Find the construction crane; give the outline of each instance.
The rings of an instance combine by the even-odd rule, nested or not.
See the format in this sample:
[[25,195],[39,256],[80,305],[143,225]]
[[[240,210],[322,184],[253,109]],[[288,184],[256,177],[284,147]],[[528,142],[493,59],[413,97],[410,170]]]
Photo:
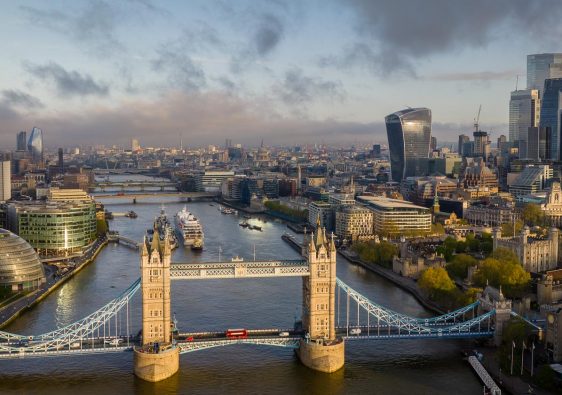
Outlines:
[[474,121],[475,132],[478,132],[479,130],[479,120],[481,112],[481,105],[479,105],[479,108],[477,116]]

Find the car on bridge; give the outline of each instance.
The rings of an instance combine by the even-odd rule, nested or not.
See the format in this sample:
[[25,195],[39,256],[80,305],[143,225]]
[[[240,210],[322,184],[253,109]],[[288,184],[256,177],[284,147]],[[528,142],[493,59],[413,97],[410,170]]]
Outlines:
[[119,346],[123,341],[123,340],[119,338],[116,338],[112,339],[106,339],[104,343],[112,346]]
[[281,337],[289,337],[290,333],[286,331],[282,331],[284,332],[280,332],[279,335]]
[[361,330],[360,328],[354,328],[352,329],[351,329],[349,333],[351,334],[349,335],[353,335],[357,336],[360,335],[362,331]]

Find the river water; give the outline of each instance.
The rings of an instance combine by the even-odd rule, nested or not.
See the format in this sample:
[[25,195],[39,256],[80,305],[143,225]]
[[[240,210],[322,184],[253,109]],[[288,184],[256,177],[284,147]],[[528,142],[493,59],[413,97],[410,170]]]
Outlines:
[[[481,385],[466,363],[461,360],[460,350],[469,346],[468,342],[447,340],[401,340],[394,341],[348,342],[346,346],[346,363],[343,370],[330,375],[314,372],[300,364],[292,350],[259,346],[240,345],[211,349],[181,356],[179,373],[166,381],[154,384],[144,382],[133,376],[132,353],[0,361],[0,394],[7,394],[194,394],[375,394],[481,394]],[[172,287],[172,308],[177,318],[180,331],[221,330],[232,327],[259,328],[289,328],[300,314],[301,298],[301,278],[277,278],[173,282]],[[10,325],[6,331],[27,334],[39,334],[73,322],[94,311],[115,297],[139,277],[138,253],[119,245],[111,244],[102,251],[95,262],[86,267],[37,306]],[[189,204],[189,209],[199,217],[205,229],[205,251],[196,253],[182,247],[174,251],[172,262],[216,261],[221,248],[223,260],[238,255],[248,260],[253,259],[254,245],[257,259],[277,258],[296,259],[300,256],[280,238],[288,230],[283,223],[254,218],[249,221],[263,226],[262,232],[240,228],[239,217],[220,214],[215,203],[200,202]],[[338,258],[338,277],[371,299],[394,310],[414,316],[429,316],[412,296],[380,277]],[[133,210],[140,216],[136,219],[120,218],[110,221],[110,228],[139,241],[161,209],[161,202],[156,200],[150,203],[107,203],[108,210],[118,212]],[[140,326],[140,297],[137,293],[131,311],[135,334]],[[183,203],[165,202],[165,211],[171,217],[183,207]]]

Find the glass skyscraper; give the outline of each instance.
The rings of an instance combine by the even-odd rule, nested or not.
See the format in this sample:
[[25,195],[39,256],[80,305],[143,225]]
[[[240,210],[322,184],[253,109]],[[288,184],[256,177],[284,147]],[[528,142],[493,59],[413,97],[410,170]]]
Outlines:
[[541,105],[540,126],[541,131],[546,136],[545,140],[550,140],[550,155],[549,159],[558,160],[560,159],[561,147],[561,127],[562,105],[561,97],[562,93],[562,78],[546,79]]
[[546,79],[558,78],[562,78],[562,53],[547,53],[543,54],[533,54],[527,56],[527,89],[535,89],[542,92],[544,88],[544,83]]
[[535,89],[530,90],[519,90],[511,92],[511,97],[509,107],[509,141],[514,143],[519,141],[519,158],[527,158],[526,148],[528,144],[528,129],[531,127],[538,127],[540,116],[540,108],[539,91]]
[[404,110],[398,111],[385,117],[386,126],[390,153],[390,160],[392,180],[396,182],[400,182],[405,178],[411,176],[423,176],[427,174],[428,170],[428,160],[430,147],[431,131],[431,110],[426,108],[409,108]]
[[29,138],[27,146],[28,150],[31,154],[33,162],[37,163],[42,161],[43,157],[43,141],[42,130],[36,127],[34,127]]
[[20,131],[17,135],[17,148],[16,146],[17,151],[26,151],[27,140],[26,133],[25,131]]

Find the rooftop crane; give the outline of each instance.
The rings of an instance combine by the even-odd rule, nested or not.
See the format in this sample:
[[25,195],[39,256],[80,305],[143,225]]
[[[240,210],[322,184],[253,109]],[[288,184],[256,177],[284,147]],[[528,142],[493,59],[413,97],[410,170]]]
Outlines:
[[479,108],[477,116],[474,121],[475,132],[478,132],[479,130],[479,120],[481,112],[481,105],[479,105]]

